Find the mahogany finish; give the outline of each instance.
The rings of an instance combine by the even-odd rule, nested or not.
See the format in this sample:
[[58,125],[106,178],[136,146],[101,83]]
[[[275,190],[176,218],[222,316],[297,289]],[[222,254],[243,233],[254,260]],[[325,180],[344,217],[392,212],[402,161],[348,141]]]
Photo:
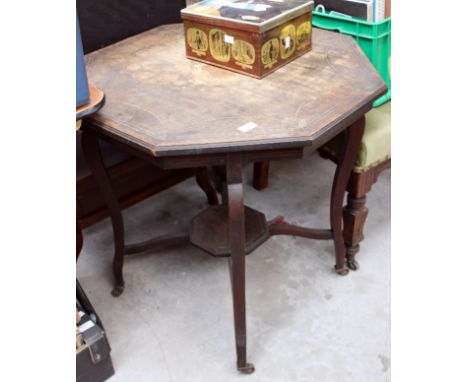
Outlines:
[[[189,60],[185,56],[185,44],[182,24],[161,26],[89,54],[85,57],[89,78],[106,91],[107,106],[92,116],[91,121],[96,127],[89,126],[87,130],[94,130],[139,151],[155,157],[216,153],[228,151],[244,151],[299,147],[325,142],[354,122],[358,112],[364,114],[372,101],[385,92],[386,85],[351,37],[313,28],[312,36],[314,49],[273,73],[260,81],[212,66]],[[244,133],[237,129],[250,122],[256,123],[256,127]]]
[[[102,90],[98,89],[97,87],[92,84],[89,84],[89,102],[86,104],[76,108],[76,121],[78,121],[85,117],[90,115],[100,109],[104,105],[105,101],[105,96]],[[76,261],[77,261],[83,245],[83,241],[82,228],[83,228],[78,219],[79,213],[78,214],[79,208],[78,201],[76,201]],[[77,123],[76,132],[80,129],[81,125],[80,123]]]
[[264,161],[262,162],[258,162],[254,163],[253,176],[253,187],[258,190],[262,190],[268,186],[268,178],[270,161]]
[[[391,159],[387,159],[374,167],[372,167],[365,171],[359,172],[352,171],[347,186],[347,203],[343,209],[343,233],[346,250],[347,265],[350,270],[358,270],[359,265],[355,258],[360,248],[359,243],[364,240],[364,227],[368,212],[366,205],[366,194],[371,191],[372,186],[377,180],[379,175],[384,171],[391,168]],[[255,189],[262,190],[268,186],[269,170],[269,161],[255,162],[252,184]],[[281,231],[292,232],[289,225],[276,225],[270,228],[270,233]],[[328,151],[320,149],[320,155],[325,158],[337,162],[338,158]]]
[[[127,208],[155,194],[171,187],[189,178],[196,176],[197,169],[188,169],[164,170],[138,158],[130,157],[130,158],[107,168],[107,171],[112,183],[115,194],[118,199],[121,209]],[[83,176],[77,177],[76,188],[76,195],[78,208],[77,217],[82,228],[84,229],[109,216],[107,205],[92,174],[90,173]],[[207,195],[208,199],[213,197]]]
[[[226,257],[231,255],[229,243],[229,213],[226,205],[220,205],[206,209],[192,219],[190,227],[190,237],[191,243],[206,251],[208,253],[216,257]],[[264,214],[249,207],[245,207],[244,215],[245,217],[245,253],[249,254],[265,241],[269,236],[267,224]]]
[[[99,143],[97,137],[91,134],[84,133],[82,137],[82,144],[83,152],[90,168],[101,191],[107,204],[110,214],[114,235],[114,250],[113,271],[115,282],[115,287],[111,294],[118,296],[123,292],[124,286],[123,272],[124,240],[124,231],[123,220],[118,200],[113,191],[112,185],[104,164],[100,149]],[[83,123],[82,129],[87,124]]]
[[243,197],[242,170],[242,153],[227,153],[226,169],[227,203],[229,214],[229,244],[231,256],[229,258],[229,262],[233,299],[234,320],[237,360],[237,369],[248,374],[254,372],[254,365],[247,362],[246,355],[247,338],[246,329],[245,273],[245,250],[246,246],[245,231],[245,211]]
[[[343,235],[342,222],[342,211],[343,199],[345,192],[348,179],[351,172],[360,149],[360,144],[364,133],[365,123],[365,116],[363,115],[352,127],[345,131],[345,142],[342,148],[342,152],[339,157],[332,187],[332,196],[330,214],[332,229],[332,233],[335,247],[336,263],[335,268],[338,273],[344,275],[350,271],[346,266],[346,255]],[[350,265],[350,269],[355,269],[353,262],[354,259],[348,259],[348,265]]]
[[[360,242],[364,240],[364,228],[368,213],[368,209],[366,206],[366,194],[370,192],[373,185],[378,179],[379,176],[382,172],[391,168],[391,160],[390,158],[364,171],[358,172],[352,171],[347,186],[347,203],[343,209],[343,214],[344,228],[343,233],[346,249],[346,254],[348,261],[348,267],[353,270],[357,270],[359,265],[355,258],[360,248]],[[321,149],[318,151],[322,157],[337,162],[338,158],[329,151]]]
[[[95,135],[84,133],[82,137],[82,146],[85,157],[106,202],[110,214],[114,235],[114,252],[113,271],[115,282],[115,286],[111,294],[116,297],[120,295],[124,289],[123,269],[124,255],[145,251],[152,247],[157,246],[159,247],[179,243],[181,239],[180,232],[174,236],[166,236],[141,243],[125,246],[124,229],[123,220],[119,201],[114,192],[111,181],[101,155],[98,139]],[[210,204],[218,204],[217,196],[208,179],[206,169],[198,168],[196,174],[197,182],[207,195]],[[83,127],[87,124],[84,120]]]
[[[371,107],[373,101],[386,92],[387,87],[351,37],[314,29],[314,49],[260,81],[225,70],[185,59],[183,25],[169,25],[156,28],[93,53],[86,57],[89,78],[106,90],[107,106],[84,122],[83,149],[111,210],[115,241],[114,273],[116,284],[113,295],[119,295],[123,290],[122,264],[125,253],[146,250],[161,241],[155,240],[125,248],[122,216],[99,152],[98,138],[103,138],[121,146],[125,150],[165,169],[189,167],[216,166],[224,206],[224,213],[215,216],[227,220],[224,241],[229,258],[232,287],[237,361],[237,368],[244,373],[254,372],[254,366],[247,361],[245,290],[245,252],[254,241],[246,236],[248,210],[244,205],[242,175],[243,163],[301,157],[305,146],[317,148],[342,131],[347,131],[347,138],[334,178],[330,211],[330,229],[313,229],[284,224],[269,224],[267,235],[291,234],[320,239],[334,239],[337,273],[347,273],[342,227],[341,210],[346,186],[359,146],[364,126],[364,115]],[[199,233],[200,227],[195,227],[197,231],[190,239],[206,250],[211,250],[205,239],[212,236]],[[164,244],[185,241],[187,237],[178,232],[174,238],[164,237]],[[264,225],[255,223],[257,233]],[[266,237],[254,235],[259,243]]]
[[356,269],[360,266],[355,259],[355,257],[360,247],[359,243],[364,240],[364,226],[368,213],[368,209],[365,204],[366,202],[366,194],[371,191],[372,186],[377,180],[379,175],[385,170],[390,169],[391,165],[391,159],[388,159],[374,167],[360,173],[352,172],[347,189],[348,190],[347,203],[343,209],[344,229],[344,237],[348,261],[348,265],[352,270],[354,265]]

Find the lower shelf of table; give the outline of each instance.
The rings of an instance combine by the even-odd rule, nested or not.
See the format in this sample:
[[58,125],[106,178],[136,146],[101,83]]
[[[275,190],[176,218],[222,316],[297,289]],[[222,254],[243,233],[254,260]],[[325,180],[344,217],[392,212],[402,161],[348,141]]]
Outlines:
[[[191,243],[212,255],[218,257],[225,257],[230,255],[229,238],[229,217],[228,208],[226,205],[210,206],[192,219],[190,226],[190,239]],[[249,207],[245,207],[244,211],[245,215],[245,239],[246,243],[245,248],[246,255],[250,253],[270,237],[266,219],[264,214]]]
[[[132,255],[169,246],[191,243],[211,255],[217,257],[230,257],[230,243],[229,214],[227,205],[217,205],[209,207],[200,213],[191,220],[189,233],[185,232],[176,232],[156,237],[143,242],[125,245],[124,255]],[[245,253],[249,254],[272,236],[283,235],[302,237],[319,240],[330,240],[334,238],[331,229],[316,229],[289,224],[281,215],[267,222],[264,214],[244,205],[245,225]]]

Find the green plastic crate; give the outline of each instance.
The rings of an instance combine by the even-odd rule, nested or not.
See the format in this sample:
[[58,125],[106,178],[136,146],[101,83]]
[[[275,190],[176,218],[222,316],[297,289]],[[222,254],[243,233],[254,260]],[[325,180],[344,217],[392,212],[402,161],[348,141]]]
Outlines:
[[353,36],[361,48],[388,86],[388,92],[374,102],[373,106],[376,107],[390,100],[391,96],[391,75],[390,71],[391,59],[391,17],[378,23],[370,23],[354,18],[348,18],[340,16],[332,15],[318,11],[313,11],[312,25],[319,28],[336,31]]

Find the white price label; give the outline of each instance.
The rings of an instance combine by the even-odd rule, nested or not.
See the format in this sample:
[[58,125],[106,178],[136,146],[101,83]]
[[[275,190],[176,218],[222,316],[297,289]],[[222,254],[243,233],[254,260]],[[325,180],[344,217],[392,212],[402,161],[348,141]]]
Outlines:
[[234,37],[229,35],[225,34],[224,39],[225,43],[229,44],[233,44],[234,42]]
[[239,131],[244,132],[244,133],[249,131],[257,127],[257,124],[253,122],[249,122],[245,124],[238,128]]
[[82,333],[89,329],[95,325],[93,322],[94,321],[88,320],[90,321],[87,321],[78,327],[79,331]]

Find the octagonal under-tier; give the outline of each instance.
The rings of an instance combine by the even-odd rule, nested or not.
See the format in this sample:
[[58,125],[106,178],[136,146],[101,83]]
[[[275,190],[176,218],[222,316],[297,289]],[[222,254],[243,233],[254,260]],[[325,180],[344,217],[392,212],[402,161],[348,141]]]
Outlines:
[[[190,224],[190,242],[210,254],[217,257],[224,257],[230,255],[229,240],[229,218],[228,207],[223,205],[209,207],[193,218]],[[264,214],[251,208],[244,206],[245,222],[245,250],[246,254],[250,253],[261,244],[269,237],[266,219]]]

